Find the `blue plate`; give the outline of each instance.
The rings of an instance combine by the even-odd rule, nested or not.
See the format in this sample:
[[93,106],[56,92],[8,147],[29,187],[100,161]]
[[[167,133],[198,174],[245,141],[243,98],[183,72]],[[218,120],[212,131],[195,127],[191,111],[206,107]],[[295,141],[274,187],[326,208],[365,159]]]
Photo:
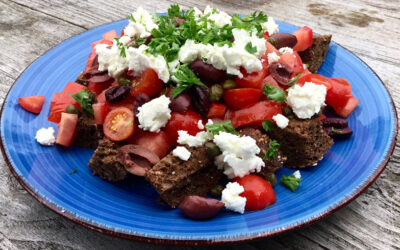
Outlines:
[[[144,180],[132,176],[127,180],[116,184],[110,183],[93,175],[86,165],[94,151],[75,147],[65,149],[57,146],[51,147],[42,147],[34,139],[36,131],[41,128],[56,125],[47,121],[51,97],[56,92],[60,92],[69,81],[74,81],[79,73],[83,70],[91,48],[90,43],[101,39],[102,34],[113,29],[119,33],[128,20],[122,20],[98,27],[68,39],[50,50],[29,66],[20,76],[10,91],[3,106],[1,117],[1,139],[3,153],[12,172],[26,190],[43,204],[62,216],[93,229],[122,237],[147,241],[177,244],[205,244],[246,240],[269,236],[296,228],[317,220],[335,211],[355,198],[373,182],[384,168],[393,150],[397,131],[397,119],[393,102],[387,90],[375,73],[357,57],[342,47],[332,42],[325,62],[319,72],[327,77],[343,77],[351,82],[354,94],[360,101],[359,106],[347,121],[355,133],[350,139],[336,142],[318,165],[302,171],[303,180],[298,190],[294,193],[279,184],[275,187],[278,202],[265,210],[242,214],[224,212],[212,220],[204,221],[195,221],[184,218],[178,209],[171,210],[156,203],[157,193]],[[25,111],[18,105],[17,98],[32,95],[46,95],[46,101],[42,111],[38,116]],[[281,32],[293,32],[298,27],[279,22]],[[277,172],[278,178],[282,174],[291,174],[293,170],[283,168]],[[77,173],[69,174],[76,167]]]

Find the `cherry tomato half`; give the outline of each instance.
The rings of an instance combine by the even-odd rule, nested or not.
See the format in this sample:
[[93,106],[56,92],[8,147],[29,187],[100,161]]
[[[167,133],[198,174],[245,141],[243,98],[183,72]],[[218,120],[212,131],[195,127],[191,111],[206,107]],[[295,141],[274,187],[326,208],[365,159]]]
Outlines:
[[121,141],[126,139],[130,137],[133,133],[135,128],[134,123],[134,116],[132,110],[125,107],[120,107],[112,110],[108,113],[104,120],[103,129],[105,136],[109,139],[113,141]]
[[239,109],[244,108],[257,102],[260,98],[262,94],[262,90],[260,89],[248,88],[241,88],[237,89],[233,89],[225,90],[223,94],[223,97],[226,104],[231,108],[235,109]]
[[312,29],[306,26],[304,26],[293,33],[293,35],[295,35],[297,39],[297,42],[294,48],[292,48],[296,51],[303,51],[307,49],[312,46],[313,34]]
[[243,77],[242,78],[236,77],[235,81],[239,87],[248,88],[257,88],[258,86],[262,81],[268,73],[268,69],[267,67],[263,67],[260,71],[251,73],[247,73],[246,69],[245,71],[242,67],[241,72],[243,75]]
[[187,111],[182,113],[174,112],[171,113],[171,117],[167,124],[165,128],[165,132],[166,132],[169,138],[172,145],[176,145],[178,137],[178,132],[179,130],[183,130],[188,131],[188,134],[195,136],[197,133],[201,131],[198,127],[198,121],[202,119],[201,118],[198,114],[192,111]]
[[133,78],[131,81],[132,88],[131,93],[132,96],[136,96],[140,93],[144,93],[148,95],[150,97],[152,97],[159,93],[162,89],[164,84],[163,83],[158,77],[157,73],[151,68],[148,68],[147,70],[143,72],[141,76],[138,78]]

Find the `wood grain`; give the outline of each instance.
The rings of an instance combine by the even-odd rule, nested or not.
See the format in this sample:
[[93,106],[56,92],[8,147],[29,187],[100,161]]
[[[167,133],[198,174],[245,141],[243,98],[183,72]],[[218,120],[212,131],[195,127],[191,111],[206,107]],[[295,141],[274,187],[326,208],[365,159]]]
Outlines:
[[[276,19],[301,26],[306,25],[312,27],[316,33],[333,33],[333,40],[355,53],[376,71],[390,91],[398,108],[400,104],[400,45],[400,5],[398,0],[375,1],[371,0],[339,1],[326,0],[318,1],[269,1],[253,0],[230,1],[180,0],[180,5],[187,7],[196,6],[202,8],[209,4],[231,13],[247,13],[253,10],[263,10]],[[33,61],[47,50],[67,38],[98,25],[117,20],[127,16],[139,6],[153,12],[165,12],[172,1],[149,0],[145,1],[128,1],[30,0],[0,0],[0,98],[2,102],[11,85],[22,71]],[[374,184],[357,199],[327,218],[301,229],[272,238],[252,242],[229,245],[233,249],[280,249],[284,248],[295,249],[400,249],[400,142],[397,142],[395,151],[386,169]],[[172,247],[158,246],[115,238],[92,231],[75,224],[55,214],[40,204],[23,190],[8,170],[2,158],[0,164],[0,249],[128,249],[132,248],[151,249],[168,249]]]

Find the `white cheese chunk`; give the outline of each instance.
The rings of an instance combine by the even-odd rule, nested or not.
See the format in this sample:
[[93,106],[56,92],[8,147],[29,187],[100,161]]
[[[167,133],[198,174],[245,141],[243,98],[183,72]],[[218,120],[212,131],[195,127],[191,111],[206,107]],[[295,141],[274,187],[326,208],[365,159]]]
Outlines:
[[288,53],[293,53],[293,49],[289,47],[283,47],[279,49],[279,51],[281,54]]
[[55,144],[56,139],[54,135],[55,131],[53,127],[49,127],[46,129],[47,128],[42,128],[37,131],[36,134],[35,138],[39,144],[46,146],[51,146]]
[[203,123],[202,120],[199,120],[197,124],[197,127],[201,130],[203,130],[205,128]]
[[283,129],[287,127],[289,122],[289,119],[283,115],[282,114],[278,114],[272,117],[272,118],[276,123],[279,128]]
[[188,145],[189,147],[193,147],[202,146],[205,142],[209,140],[209,133],[205,131],[198,132],[195,136],[189,135],[187,131],[181,130],[179,130],[178,133],[178,138],[177,142],[182,145]]
[[244,190],[243,186],[242,186],[236,182],[229,182],[226,186],[224,190],[222,192],[221,203],[222,201],[225,205],[226,209],[243,214],[244,212],[245,207],[247,199],[238,195],[245,191]]
[[174,156],[179,158],[184,161],[186,161],[190,158],[191,154],[191,152],[184,147],[183,146],[179,146],[175,148],[172,152]]
[[146,131],[155,132],[159,132],[161,128],[165,126],[171,116],[171,110],[169,109],[170,99],[164,95],[163,95],[150,101],[144,104],[138,108],[139,113],[137,115],[139,122],[139,127]]
[[269,53],[268,56],[268,63],[270,64],[279,60],[280,58],[280,56],[275,52],[271,52],[273,53]]
[[299,170],[298,170],[294,172],[293,175],[295,178],[300,179],[301,179],[301,174]]
[[263,23],[262,26],[263,30],[268,31],[268,34],[271,35],[275,33],[279,32],[279,30],[278,25],[275,23],[274,19],[270,16],[268,16],[267,22]]

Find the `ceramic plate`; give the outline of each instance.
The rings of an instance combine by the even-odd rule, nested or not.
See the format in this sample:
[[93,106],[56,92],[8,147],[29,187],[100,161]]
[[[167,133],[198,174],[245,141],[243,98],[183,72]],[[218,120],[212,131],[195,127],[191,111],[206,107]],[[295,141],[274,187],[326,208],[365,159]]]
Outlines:
[[[120,183],[109,183],[93,175],[87,164],[94,151],[75,147],[65,149],[57,146],[51,147],[40,146],[34,139],[35,134],[38,129],[51,126],[56,128],[56,124],[47,121],[50,101],[55,92],[60,92],[69,81],[74,81],[79,73],[83,70],[93,42],[101,39],[102,34],[113,29],[119,33],[128,20],[122,20],[98,27],[68,39],[47,52],[30,65],[20,76],[11,89],[3,105],[1,117],[1,139],[3,153],[12,172],[26,190],[43,204],[62,216],[93,229],[122,237],[160,243],[185,244],[206,244],[247,240],[275,235],[313,222],[335,211],[355,198],[373,182],[384,168],[394,148],[397,131],[397,123],[396,112],[391,98],[387,90],[375,73],[364,63],[349,51],[332,42],[325,62],[318,73],[330,77],[343,77],[351,82],[354,95],[360,100],[360,104],[348,120],[354,134],[350,139],[336,142],[318,165],[301,171],[303,180],[298,190],[294,193],[279,184],[275,187],[277,202],[267,209],[243,214],[224,212],[214,219],[205,221],[195,221],[184,218],[178,209],[171,210],[156,203],[157,193],[141,178],[131,177]],[[32,95],[46,95],[46,101],[42,111],[38,116],[25,111],[18,105],[17,98]],[[280,22],[280,32],[293,32],[298,27]],[[276,173],[279,178],[283,174],[291,174],[293,170],[283,168]],[[69,174],[76,167],[77,173]]]

